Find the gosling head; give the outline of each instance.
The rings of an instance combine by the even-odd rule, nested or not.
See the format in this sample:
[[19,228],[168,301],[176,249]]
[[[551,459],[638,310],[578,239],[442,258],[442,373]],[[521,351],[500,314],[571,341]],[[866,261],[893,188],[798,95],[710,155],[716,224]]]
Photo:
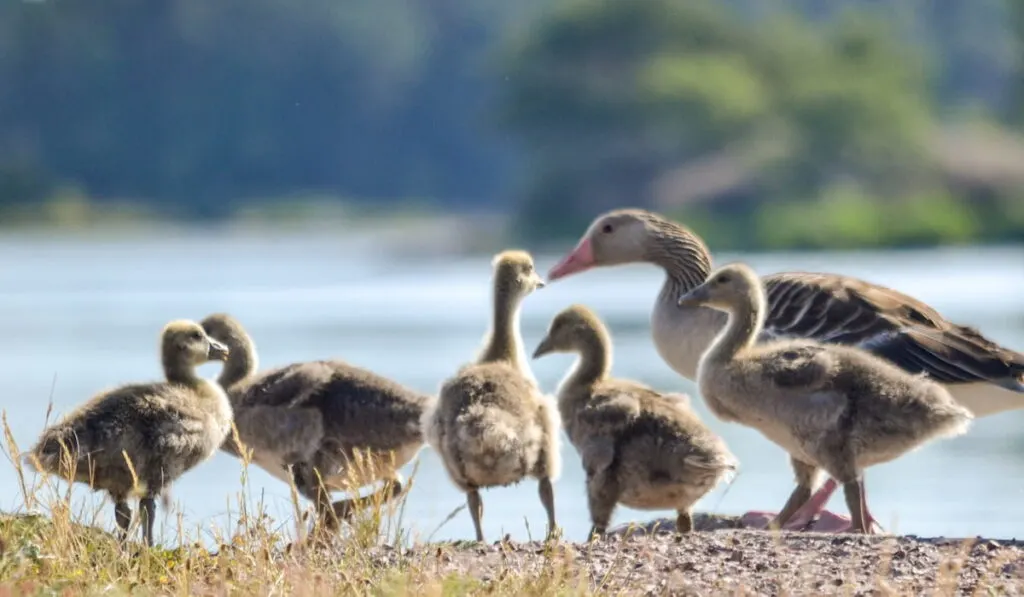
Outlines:
[[216,313],[208,316],[201,321],[200,325],[208,336],[226,345],[230,350],[248,342],[248,336],[244,328],[239,321],[230,315],[225,313]]
[[164,355],[179,355],[194,366],[213,360],[225,361],[229,354],[228,348],[223,344],[209,337],[200,324],[189,320],[179,320],[168,323],[164,328],[162,334],[162,351]]
[[534,359],[553,353],[575,352],[581,350],[587,342],[596,336],[601,337],[607,334],[604,325],[593,311],[582,305],[572,305],[559,313],[553,320],[546,335],[537,347],[533,354]]
[[544,287],[545,283],[535,270],[532,257],[526,251],[510,250],[498,254],[493,260],[495,287],[499,294],[511,298],[521,298],[540,288]]
[[759,298],[763,301],[764,290],[761,280],[753,269],[741,262],[724,266],[713,272],[705,282],[681,296],[678,300],[679,307],[707,307],[722,311],[731,311],[741,304],[756,303]]

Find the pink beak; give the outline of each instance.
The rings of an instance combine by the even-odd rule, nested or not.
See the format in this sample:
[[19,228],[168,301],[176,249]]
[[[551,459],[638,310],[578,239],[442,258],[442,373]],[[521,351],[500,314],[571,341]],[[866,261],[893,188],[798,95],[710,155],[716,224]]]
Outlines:
[[577,273],[587,270],[595,266],[592,244],[589,238],[583,238],[572,252],[570,253],[551,269],[548,275],[548,280],[552,281]]

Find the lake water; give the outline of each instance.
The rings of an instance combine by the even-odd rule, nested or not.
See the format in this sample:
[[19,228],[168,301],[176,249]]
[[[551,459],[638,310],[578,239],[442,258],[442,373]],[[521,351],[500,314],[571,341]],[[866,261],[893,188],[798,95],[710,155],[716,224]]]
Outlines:
[[[337,356],[426,392],[435,393],[441,381],[474,355],[488,324],[490,264],[488,258],[415,260],[375,254],[340,234],[222,235],[196,232],[152,239],[83,240],[20,236],[0,237],[0,305],[2,404],[20,447],[28,448],[41,430],[51,390],[57,414],[114,384],[160,377],[156,340],[163,323],[174,318],[199,319],[214,311],[230,311],[246,325],[259,346],[262,367]],[[931,444],[895,462],[869,469],[866,478],[873,512],[888,530],[922,535],[1024,537],[1024,411],[979,420],[967,436]],[[615,337],[615,373],[667,390],[688,392],[706,424],[722,435],[741,462],[741,472],[728,490],[723,486],[698,503],[698,510],[732,513],[781,507],[793,485],[785,453],[752,430],[715,420],[696,395],[693,384],[673,373],[658,357],[650,339],[648,317],[662,277],[654,267],[639,265],[595,271],[550,285],[526,300],[522,318],[524,340],[531,351],[556,312],[574,301],[591,305],[605,320]],[[975,325],[1008,347],[1024,350],[1024,251],[1014,249],[962,249],[903,253],[718,255],[718,263],[743,258],[763,273],[795,269],[843,272],[895,287],[930,303],[955,321]],[[173,489],[187,528],[225,527],[240,487],[240,461],[221,453],[183,477]],[[420,536],[430,535],[465,500],[446,477],[435,453],[424,449],[404,517]],[[515,539],[542,532],[545,518],[532,480],[518,486],[484,491],[485,532],[491,541],[509,532]],[[590,526],[579,459],[564,440],[564,473],[555,486],[558,518],[569,539],[582,539]],[[261,495],[273,517],[287,520],[292,514],[288,488],[253,466],[249,480],[254,500]],[[550,356],[534,363],[535,374],[546,391],[552,391],[572,363],[570,356]],[[0,462],[0,510],[23,508],[13,467]],[[464,510],[434,534],[436,538],[472,538],[472,524]],[[108,525],[113,511],[80,486],[73,495],[89,504],[98,504]],[[672,514],[640,512],[619,509],[612,523]],[[557,256],[538,256],[538,268],[545,272]],[[163,520],[165,537],[171,538],[175,515]],[[830,505],[845,514],[841,494]],[[217,365],[206,365],[203,373],[215,377]]]

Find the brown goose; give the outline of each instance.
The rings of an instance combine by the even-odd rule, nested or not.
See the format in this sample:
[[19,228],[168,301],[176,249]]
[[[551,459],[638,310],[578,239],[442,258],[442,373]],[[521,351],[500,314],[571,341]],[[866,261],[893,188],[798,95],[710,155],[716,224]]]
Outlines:
[[[824,273],[788,272],[762,277],[767,293],[767,316],[759,341],[798,338],[859,347],[890,361],[909,372],[922,373],[946,386],[953,396],[978,418],[1024,407],[1024,354],[998,345],[974,329],[950,322],[929,306],[900,292],[850,277]],[[727,321],[725,313],[704,307],[678,307],[677,298],[705,281],[711,271],[711,256],[703,240],[689,229],[659,215],[640,209],[614,210],[596,217],[573,251],[550,270],[549,282],[596,267],[643,262],[661,267],[667,274],[651,315],[652,333],[656,348],[665,362],[681,375],[695,382],[698,360]]]
[[661,393],[640,383],[611,376],[612,353],[611,338],[606,328],[594,312],[582,305],[573,305],[558,314],[534,354],[534,358],[557,352],[577,352],[579,361],[558,389],[558,408],[569,439],[581,457],[585,471],[589,507],[593,524],[591,535],[604,535],[615,506],[620,503],[636,509],[673,509],[677,511],[676,531],[682,533],[692,530],[692,506],[737,468],[737,462],[721,439],[708,429],[691,409],[687,396]]
[[156,496],[162,496],[176,479],[214,454],[230,430],[232,410],[221,386],[197,376],[195,367],[210,360],[222,360],[228,356],[228,348],[208,337],[198,323],[182,320],[168,323],[161,334],[161,354],[166,381],[122,386],[99,394],[44,431],[26,460],[33,467],[108,492],[115,504],[115,518],[122,540],[126,538],[132,515],[128,498],[138,495],[145,542],[152,546]]
[[539,497],[547,513],[549,538],[556,533],[553,484],[560,471],[559,419],[556,405],[539,390],[526,360],[519,329],[520,304],[526,296],[544,285],[535,270],[532,258],[524,251],[505,251],[494,259],[493,295],[494,299],[493,323],[480,356],[443,383],[436,406],[425,413],[422,424],[427,441],[438,453],[453,483],[465,493],[477,540],[483,542],[481,488],[512,485],[529,476],[537,479]]
[[[287,483],[293,480],[299,493],[316,504],[323,530],[332,530],[358,507],[389,500],[402,493],[403,479],[398,470],[414,458],[424,444],[419,422],[423,412],[434,399],[338,359],[291,364],[258,374],[256,344],[236,319],[222,312],[205,317],[201,324],[208,334],[228,346],[230,353],[218,381],[226,391],[235,411],[235,423],[241,442],[252,451],[254,462],[270,474]],[[353,491],[379,480],[389,481],[392,485],[363,498],[330,502],[330,491]],[[228,437],[221,449],[237,457],[241,456],[233,437]]]

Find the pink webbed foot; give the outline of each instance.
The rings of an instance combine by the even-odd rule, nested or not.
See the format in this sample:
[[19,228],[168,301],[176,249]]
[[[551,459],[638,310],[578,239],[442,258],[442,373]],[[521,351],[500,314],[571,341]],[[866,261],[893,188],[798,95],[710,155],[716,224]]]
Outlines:
[[[803,531],[820,532],[828,533],[833,532],[844,532],[850,527],[851,519],[824,509],[815,519],[807,520],[792,520],[783,525],[782,530],[799,532]],[[746,528],[765,530],[776,517],[777,513],[762,511],[751,511],[744,514],[740,519],[741,524]]]
[[776,514],[775,513],[759,511],[751,511],[741,515],[740,522],[745,528],[760,529],[767,529],[771,521],[775,518]]
[[[812,529],[818,532],[835,533],[858,533],[852,527],[852,521],[845,517],[837,516],[833,522],[830,522],[826,528],[818,528]],[[869,526],[866,534],[875,534],[876,527],[884,533],[884,528],[872,517],[869,514]]]

